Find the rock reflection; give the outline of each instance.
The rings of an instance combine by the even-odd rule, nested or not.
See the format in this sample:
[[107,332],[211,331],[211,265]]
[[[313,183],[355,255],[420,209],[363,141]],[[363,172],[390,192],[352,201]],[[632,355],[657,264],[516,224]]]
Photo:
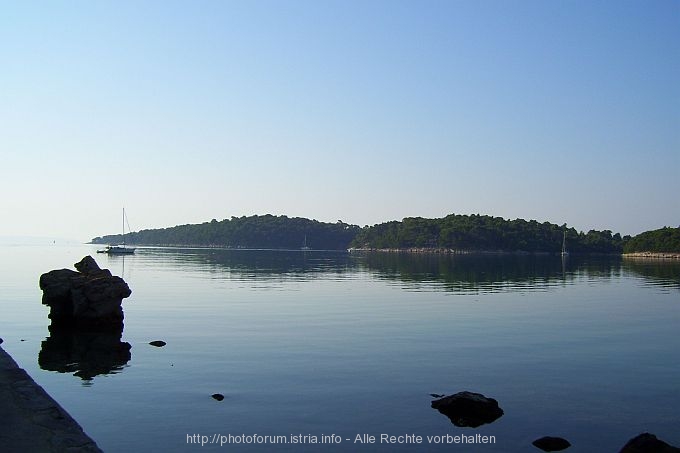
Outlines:
[[99,332],[50,327],[50,335],[42,343],[38,358],[39,367],[44,370],[65,373],[72,373],[84,381],[89,382],[99,375],[114,374],[121,371],[131,359],[131,344],[121,341],[122,335],[122,329],[114,331]]

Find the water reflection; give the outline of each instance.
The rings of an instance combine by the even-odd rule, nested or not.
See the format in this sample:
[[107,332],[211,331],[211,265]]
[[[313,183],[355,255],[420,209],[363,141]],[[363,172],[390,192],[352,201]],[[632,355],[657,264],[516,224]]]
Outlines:
[[433,290],[442,290],[456,292],[494,292],[515,289],[537,290],[558,284],[568,283],[574,280],[581,263],[571,260],[563,262],[560,257],[550,256],[515,255],[485,255],[395,254],[380,253],[367,255],[365,265],[376,277],[406,283],[406,289]]
[[131,347],[129,343],[121,341],[122,335],[122,329],[115,331],[97,332],[58,328],[50,325],[50,335],[42,343],[38,358],[38,363],[41,369],[63,373],[72,373],[83,380],[87,384],[91,382],[95,376],[113,374],[121,371],[131,359]]
[[617,256],[570,256],[567,260],[557,255],[483,254],[451,255],[425,254],[401,254],[376,253],[366,255],[365,266],[376,278],[390,280],[403,286],[406,290],[429,291],[443,291],[459,293],[487,293],[513,291],[543,291],[552,287],[574,284],[578,279],[607,280],[620,277],[622,260]]
[[654,259],[634,258],[630,259],[628,258],[623,261],[623,268],[629,272],[644,277],[647,284],[655,286],[680,290],[680,260],[664,260]]
[[573,284],[577,279],[598,280],[619,278],[623,272],[630,272],[657,286],[680,288],[680,262],[655,262],[623,261],[620,256],[588,256],[570,255],[567,260],[557,255],[472,254],[464,255],[393,253],[356,253],[289,250],[201,249],[150,248],[141,250],[137,257],[148,263],[173,270],[191,269],[220,278],[254,282],[266,282],[292,280],[308,280],[316,277],[331,278],[350,278],[357,273],[370,273],[375,278],[400,284],[405,290],[424,291],[443,291],[461,293],[499,292],[515,290],[540,291],[551,287]]
[[327,251],[323,252],[295,250],[262,250],[240,249],[189,249],[167,248],[150,248],[142,250],[140,254],[146,260],[158,266],[172,266],[182,268],[189,266],[203,272],[208,272],[218,277],[240,279],[270,280],[275,279],[307,279],[317,274],[337,273],[341,274],[353,268],[351,257],[345,252]]
[[620,256],[583,256],[573,255],[566,259],[553,255],[508,255],[480,254],[458,255],[415,254],[373,253],[366,255],[362,264],[378,278],[396,281],[407,289],[422,290],[439,290],[455,292],[500,292],[514,290],[540,291],[550,287],[572,284],[578,279],[595,280],[611,280],[620,278],[624,272],[629,272],[656,286],[680,289],[680,261],[655,262],[623,261]]

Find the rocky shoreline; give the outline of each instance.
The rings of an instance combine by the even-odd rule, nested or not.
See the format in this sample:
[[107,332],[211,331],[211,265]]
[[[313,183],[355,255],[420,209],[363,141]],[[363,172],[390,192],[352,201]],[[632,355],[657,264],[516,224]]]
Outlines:
[[[424,247],[420,248],[415,247],[411,248],[350,248],[347,252],[354,253],[396,253],[419,254],[459,255],[487,255],[492,256],[494,255],[503,256],[561,256],[560,252],[550,252],[538,251],[532,252],[520,250],[469,250],[442,248],[430,248]],[[583,255],[606,256],[619,256],[619,254],[588,253]]]
[[509,251],[501,250],[469,250],[442,248],[428,248],[424,247],[420,248],[414,247],[412,248],[351,248],[347,250],[351,253],[355,252],[364,253],[372,252],[385,253],[401,253],[424,254],[436,254],[459,255],[552,255],[556,253],[546,252]]
[[623,253],[623,258],[641,259],[660,260],[675,260],[680,259],[680,253],[666,252],[636,252],[634,253]]
[[93,440],[84,433],[80,425],[22,369],[16,363],[7,352],[0,347],[0,420],[0,443],[3,451],[24,452],[39,452],[44,453],[74,451],[86,453],[100,453],[101,451]]
[[[560,256],[559,252],[537,252],[498,250],[464,250],[441,248],[417,248],[352,248],[347,251],[351,253],[355,252],[364,253],[375,252],[384,253],[432,254],[461,255],[519,255],[526,256],[530,255],[547,256],[553,255]],[[649,259],[662,260],[673,260],[680,259],[680,253],[670,252],[635,252],[633,253],[611,254],[587,253],[582,255],[609,256],[620,256],[624,258]]]

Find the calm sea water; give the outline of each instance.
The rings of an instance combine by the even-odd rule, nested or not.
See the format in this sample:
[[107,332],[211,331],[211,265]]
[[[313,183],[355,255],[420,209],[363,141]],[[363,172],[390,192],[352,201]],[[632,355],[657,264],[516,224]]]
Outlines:
[[[680,264],[621,261],[613,258],[501,256],[352,255],[344,253],[288,251],[142,249],[126,258],[96,255],[94,246],[74,244],[5,245],[0,245],[0,333],[4,347],[24,369],[73,415],[104,451],[434,451],[537,452],[530,442],[547,434],[570,439],[572,452],[617,451],[632,437],[646,430],[673,444],[680,445]],[[54,336],[48,332],[47,307],[41,305],[39,275],[53,269],[69,267],[88,254],[128,282],[134,294],[124,301],[125,327],[121,336]],[[479,392],[498,400],[506,414],[495,422],[475,429],[457,427],[430,406],[432,393],[450,394],[465,390]],[[336,444],[199,444],[231,436],[298,436],[302,440],[341,439]],[[479,435],[495,437],[495,444],[429,445],[427,436]],[[380,445],[380,434],[422,436],[423,444]],[[357,435],[376,436],[376,444],[354,444]],[[165,348],[149,346],[151,340],[167,341]],[[210,398],[215,392],[225,395],[223,402]],[[128,357],[120,342],[133,346]]]

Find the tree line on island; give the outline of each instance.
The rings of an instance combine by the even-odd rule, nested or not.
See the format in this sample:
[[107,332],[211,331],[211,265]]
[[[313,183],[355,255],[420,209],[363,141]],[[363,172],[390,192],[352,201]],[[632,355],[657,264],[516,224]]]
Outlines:
[[506,220],[502,218],[483,215],[452,215],[437,219],[415,218],[406,218],[399,222],[388,222],[361,230],[353,242],[355,246],[361,248],[402,249],[443,249],[457,251],[503,251],[507,252],[556,253],[561,251],[564,239],[570,252],[583,253],[616,253],[621,251],[625,238],[608,230],[602,231],[577,232],[574,228],[568,228],[547,222],[541,223],[534,220],[528,221],[522,219]]
[[[143,230],[126,234],[125,239],[127,244],[177,246],[197,246],[247,248],[295,249],[306,247],[323,250],[345,250],[361,228],[341,222],[333,223],[326,223],[299,217],[276,216],[268,214],[238,217],[233,217],[219,221],[215,219],[201,224],[187,224],[168,228]],[[92,243],[105,244],[122,243],[122,235],[110,235],[92,239]]]
[[[187,224],[168,228],[143,230],[126,234],[125,241],[129,244],[146,245],[289,249],[344,250],[348,249],[439,250],[462,252],[501,252],[560,253],[564,239],[569,253],[603,253],[610,254],[644,252],[665,252],[680,253],[680,228],[666,227],[634,236],[622,236],[609,230],[581,232],[567,226],[521,219],[510,220],[486,215],[451,215],[434,219],[415,217],[363,227],[342,222],[330,223],[298,217],[276,216],[270,214],[238,217],[195,224]],[[122,235],[109,235],[95,238],[90,242],[98,244],[112,244],[124,242]]]
[[676,228],[665,227],[660,229],[644,232],[632,238],[625,243],[623,251],[625,253],[647,252],[660,253],[680,253],[680,227]]

